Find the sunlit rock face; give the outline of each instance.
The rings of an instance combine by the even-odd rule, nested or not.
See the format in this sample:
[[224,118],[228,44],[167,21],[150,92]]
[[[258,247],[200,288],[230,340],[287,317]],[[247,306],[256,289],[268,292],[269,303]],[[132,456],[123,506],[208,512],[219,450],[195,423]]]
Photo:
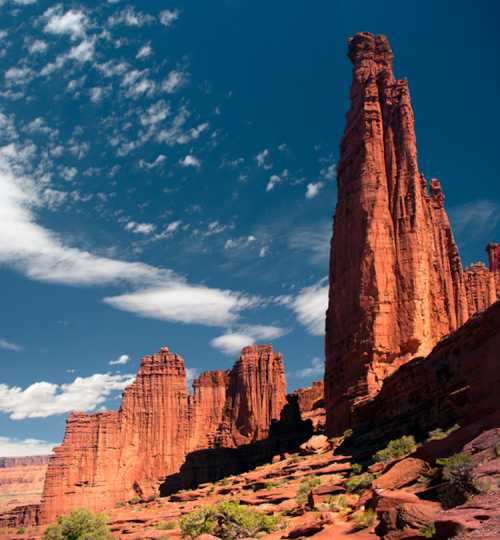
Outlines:
[[233,447],[265,438],[268,434],[271,422],[279,418],[281,410],[286,402],[286,387],[282,355],[273,352],[270,345],[257,345],[243,349],[241,356],[232,370],[202,373],[193,383],[193,394],[188,393],[183,358],[164,347],[155,355],[143,357],[135,382],[125,390],[120,410],[94,414],[72,413],[68,419],[63,444],[56,449],[49,463],[41,505],[40,522],[48,522],[74,508],[81,507],[100,510],[136,496],[145,498],[157,494],[160,483],[166,476],[178,471],[188,453],[194,450],[215,447]]
[[418,170],[413,111],[407,81],[394,79],[392,67],[393,55],[386,36],[359,33],[349,40],[348,55],[354,67],[347,123],[341,144],[338,174],[338,198],[334,221],[331,249],[329,304],[326,322],[326,358],[325,387],[328,433],[338,434],[351,425],[358,406],[371,399],[378,393],[385,378],[414,357],[426,356],[440,339],[460,326],[478,309],[484,309],[494,301],[490,271],[484,273],[472,270],[465,279],[458,251],[444,207],[444,196],[438,180],[427,181]]

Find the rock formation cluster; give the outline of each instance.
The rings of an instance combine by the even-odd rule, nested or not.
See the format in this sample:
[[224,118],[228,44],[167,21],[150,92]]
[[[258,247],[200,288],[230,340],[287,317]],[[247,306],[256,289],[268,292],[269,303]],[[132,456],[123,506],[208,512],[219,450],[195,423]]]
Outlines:
[[467,321],[469,316],[491,304],[497,297],[499,246],[490,247],[490,269],[476,265],[464,272],[444,206],[444,196],[439,182],[433,178],[428,183],[418,168],[413,113],[407,80],[395,80],[392,68],[393,55],[386,37],[359,32],[349,42],[348,55],[354,66],[347,125],[342,139],[338,175],[338,201],[335,214],[331,252],[329,305],[326,322],[326,356],[325,389],[328,432],[337,435],[354,423],[357,409],[378,393],[384,380],[412,358],[428,355],[438,341]]
[[120,410],[93,414],[73,413],[68,419],[63,444],[54,450],[54,454],[49,463],[41,505],[41,522],[48,522],[76,507],[85,507],[95,510],[102,509],[135,496],[143,498],[157,494],[160,483],[166,476],[178,471],[188,453],[198,449],[220,447],[231,448],[267,437],[272,420],[277,420],[286,401],[286,387],[282,355],[274,352],[271,346],[259,345],[244,348],[240,358],[231,371],[217,371],[204,373],[193,382],[193,394],[188,393],[183,358],[164,347],[155,355],[143,357],[135,382],[125,390]]

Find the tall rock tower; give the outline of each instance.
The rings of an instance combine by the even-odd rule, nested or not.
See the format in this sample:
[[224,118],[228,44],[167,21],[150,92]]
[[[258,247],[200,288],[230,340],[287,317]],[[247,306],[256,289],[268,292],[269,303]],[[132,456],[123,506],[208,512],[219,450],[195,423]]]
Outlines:
[[347,124],[341,144],[338,174],[338,196],[331,248],[329,303],[326,322],[326,361],[325,384],[328,433],[337,434],[351,425],[357,407],[378,392],[384,379],[411,358],[428,354],[439,339],[462,324],[468,317],[468,307],[462,268],[458,252],[443,204],[444,198],[439,182],[433,179],[428,184],[418,168],[413,114],[407,81],[394,79],[392,67],[393,55],[386,36],[359,33],[349,40],[348,55],[354,67]]

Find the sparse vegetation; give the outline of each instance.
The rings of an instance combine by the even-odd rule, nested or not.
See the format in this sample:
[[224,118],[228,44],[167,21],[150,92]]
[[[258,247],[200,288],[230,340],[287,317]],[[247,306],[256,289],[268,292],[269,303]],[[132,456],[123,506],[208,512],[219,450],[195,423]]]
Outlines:
[[115,505],[115,507],[120,508],[124,507],[126,506],[126,502],[124,501],[118,501]]
[[340,494],[332,496],[327,499],[327,503],[330,511],[334,512],[338,512],[343,514],[347,514],[351,512],[352,508],[348,503],[346,497]]
[[352,465],[352,473],[355,475],[357,475],[361,473],[363,468],[361,464],[355,463],[353,464]]
[[267,490],[271,490],[281,486],[284,482],[285,481],[270,481],[266,483],[265,489]]
[[161,521],[154,525],[154,529],[161,530],[171,530],[176,528],[177,526],[176,522],[172,521]]
[[235,540],[240,538],[253,537],[259,533],[269,533],[277,530],[280,526],[282,519],[280,515],[268,516],[233,501],[224,501],[215,505],[207,506],[188,514],[182,518],[180,524],[182,536],[189,536],[193,538],[205,533],[213,535],[225,540]]
[[103,514],[94,514],[86,509],[77,509],[67,516],[61,516],[56,523],[49,525],[42,536],[43,540],[112,540],[113,537],[107,524],[107,517]]
[[436,533],[436,528],[434,523],[427,525],[420,530],[420,535],[424,537],[425,538],[433,538]]
[[24,527],[20,527],[19,529],[18,527],[17,534],[24,534],[26,531]]
[[386,448],[377,452],[373,457],[375,461],[382,462],[386,462],[402,458],[415,451],[416,449],[416,442],[414,437],[410,435],[405,435],[398,439],[390,441]]
[[447,430],[442,430],[441,428],[437,428],[433,430],[428,433],[428,437],[426,442],[445,439],[448,435],[460,428],[460,427],[457,423]]
[[301,482],[297,491],[296,499],[299,504],[305,504],[312,489],[312,488],[321,484],[321,479],[316,476],[311,476],[306,478]]
[[298,453],[296,453],[291,455],[290,455],[288,459],[289,463],[292,464],[298,463],[300,460],[301,459]]
[[366,510],[360,510],[356,512],[351,515],[351,519],[353,523],[353,530],[359,530],[372,527],[376,524],[377,520],[377,516],[376,512],[372,509],[368,509]]
[[142,498],[136,495],[129,500],[129,504],[134,505],[139,504],[143,502]]
[[347,492],[352,493],[358,492],[370,487],[374,479],[375,478],[373,474],[365,472],[361,474],[352,476],[347,480],[345,484]]
[[231,481],[229,477],[224,477],[226,478],[223,478],[217,482],[217,485],[222,486],[226,486],[230,485]]
[[149,502],[154,502],[157,498],[157,496],[155,495],[151,495],[147,497],[146,501]]
[[470,455],[463,453],[457,453],[448,458],[441,458],[436,461],[437,465],[442,467],[441,475],[446,484],[440,488],[439,493],[440,499],[444,506],[448,508],[462,504],[471,496],[479,492],[478,486],[474,481],[472,474],[473,467]]

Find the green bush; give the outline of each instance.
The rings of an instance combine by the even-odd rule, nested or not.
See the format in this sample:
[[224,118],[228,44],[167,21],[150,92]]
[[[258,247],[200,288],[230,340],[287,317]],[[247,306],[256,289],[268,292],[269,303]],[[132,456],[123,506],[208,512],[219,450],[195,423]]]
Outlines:
[[24,527],[20,527],[17,531],[17,534],[24,534],[26,531]]
[[439,493],[441,501],[446,508],[450,508],[465,503],[469,497],[479,492],[478,488],[472,476],[473,467],[470,455],[463,453],[458,453],[446,458],[440,458],[436,460],[436,464],[442,468],[441,475],[446,484],[440,488]]
[[62,516],[58,518],[57,522],[49,526],[45,531],[42,538],[44,540],[112,540],[113,538],[107,523],[107,517],[102,514],[94,514],[86,509],[77,509],[67,516]]
[[360,510],[356,512],[351,515],[351,519],[353,523],[353,530],[359,530],[373,527],[377,521],[377,516],[376,512],[372,509],[365,510]]
[[356,463],[352,464],[352,473],[355,475],[357,475],[361,473],[363,468],[362,465],[358,464],[359,463]]
[[345,484],[348,493],[352,493],[357,492],[370,487],[374,479],[375,478],[373,474],[365,472],[359,475],[352,476],[347,480]]
[[397,459],[402,458],[416,450],[416,442],[414,437],[410,435],[411,436],[404,436],[398,439],[390,441],[386,448],[377,452],[373,457],[374,460],[380,462],[385,462]]
[[434,524],[434,523],[427,525],[420,530],[420,535],[424,537],[425,538],[434,538],[434,537],[436,533],[436,528]]
[[143,502],[142,498],[136,495],[129,500],[129,504],[136,505],[134,504],[139,504]]
[[428,442],[436,440],[440,440],[444,439],[450,434],[461,427],[457,423],[453,426],[445,431],[440,428],[437,428],[429,432],[428,435],[426,442]]
[[176,522],[172,521],[161,521],[154,525],[154,529],[161,530],[171,530],[176,528],[177,526]]
[[352,429],[348,429],[343,432],[342,436],[337,437],[333,437],[329,439],[332,449],[334,453],[345,441],[353,435],[353,431]]
[[184,516],[180,524],[182,536],[189,536],[193,538],[205,533],[213,535],[225,540],[234,540],[240,538],[253,537],[259,533],[271,533],[279,528],[281,521],[281,515],[267,516],[233,501],[224,501],[214,505],[203,507]]
[[316,476],[312,476],[303,480],[300,484],[296,495],[296,499],[299,504],[303,504],[307,502],[310,493],[313,487],[315,487],[321,484],[321,479]]

